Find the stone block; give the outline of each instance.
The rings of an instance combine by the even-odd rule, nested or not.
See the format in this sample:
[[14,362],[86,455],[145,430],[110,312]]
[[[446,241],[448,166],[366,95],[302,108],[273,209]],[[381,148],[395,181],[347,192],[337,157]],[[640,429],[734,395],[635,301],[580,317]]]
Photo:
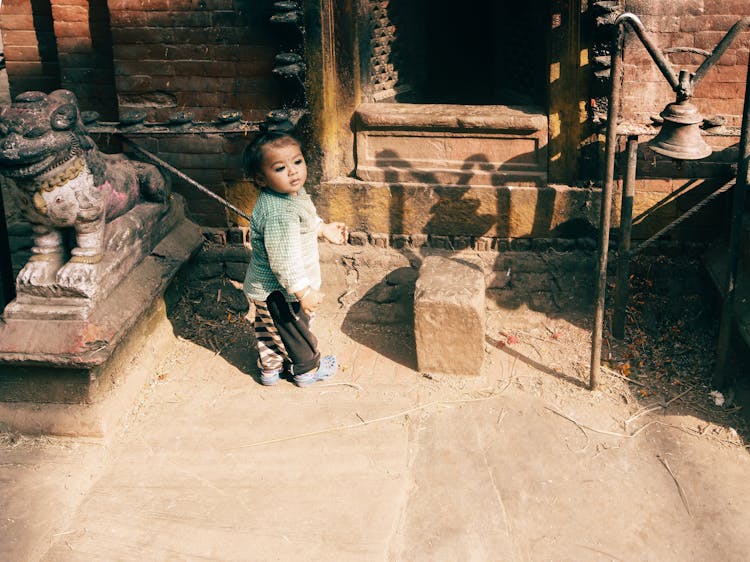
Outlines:
[[425,258],[420,268],[415,290],[414,303],[415,336],[418,370],[426,372],[462,375],[480,375],[484,355],[485,301],[485,277],[482,261],[476,256],[468,254],[456,254],[449,256],[429,256]]
[[[127,383],[129,365],[134,357],[147,343],[157,324],[167,324],[165,294],[182,267],[199,247],[202,239],[197,227],[184,218],[130,273],[104,300],[97,302],[87,320],[34,319],[5,317],[0,324],[0,426],[7,425],[20,431],[51,432],[67,434],[101,434],[108,415],[102,401],[116,388]],[[55,410],[40,408],[39,403],[66,405]],[[64,419],[67,415],[86,420],[85,426],[77,427],[78,421]],[[177,298],[172,294],[167,300]]]
[[359,106],[355,117],[357,141],[357,177],[364,180],[397,183],[408,182],[491,186],[506,185],[523,185],[540,186],[546,184],[547,132],[547,116],[541,109],[530,107],[452,105],[439,104],[366,103]]

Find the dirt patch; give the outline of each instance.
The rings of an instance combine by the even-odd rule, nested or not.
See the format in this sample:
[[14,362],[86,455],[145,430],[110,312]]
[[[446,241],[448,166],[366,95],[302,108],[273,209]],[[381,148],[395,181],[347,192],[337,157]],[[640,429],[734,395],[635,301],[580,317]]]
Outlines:
[[735,388],[746,383],[743,379],[743,358],[735,355],[732,364],[734,384],[722,394],[712,387],[711,380],[716,359],[720,307],[714,300],[698,258],[638,257],[632,262],[630,282],[630,301],[626,309],[625,337],[621,342],[611,337],[611,312],[607,317],[606,344],[603,354],[607,366],[633,383],[638,399],[674,404],[676,412],[693,414],[704,419],[707,423],[700,431],[709,432],[732,443],[750,442],[749,427],[744,405],[737,402]]
[[[602,389],[619,395],[620,400],[632,406],[635,415],[642,410],[665,411],[668,405],[670,413],[691,415],[703,421],[689,431],[712,436],[732,446],[743,446],[750,441],[750,428],[744,407],[731,392],[719,397],[710,383],[715,360],[719,317],[698,256],[638,256],[632,261],[624,340],[617,340],[611,335],[614,283],[609,284],[602,353]],[[501,348],[546,376],[544,386],[560,395],[578,391],[588,385],[592,313],[590,302],[567,303],[564,307],[543,288],[520,283],[503,291],[515,293],[507,297],[516,303],[512,309],[496,308],[489,310],[486,335],[488,348]],[[247,319],[239,283],[227,280],[193,280],[170,315],[179,336],[213,351],[254,372],[254,357],[251,322]],[[335,295],[329,295],[344,318],[343,325],[354,337],[380,353],[416,369],[414,350],[405,350],[405,343],[414,344],[412,339],[378,337],[386,327],[377,322],[368,322],[365,313],[379,307],[372,297],[394,287],[387,271],[382,271],[382,283],[357,287],[360,301],[353,301],[351,286],[344,293],[351,302],[345,308]],[[581,294],[580,272],[571,267],[576,281],[567,280],[559,274],[561,288],[575,285],[577,295]],[[743,361],[736,357],[733,365],[742,386]],[[627,382],[624,393],[615,380]],[[383,316],[372,313],[372,320]]]

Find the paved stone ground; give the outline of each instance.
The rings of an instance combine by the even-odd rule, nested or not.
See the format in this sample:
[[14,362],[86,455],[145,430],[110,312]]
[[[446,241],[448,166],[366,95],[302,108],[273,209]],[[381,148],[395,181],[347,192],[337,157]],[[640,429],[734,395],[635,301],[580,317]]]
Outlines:
[[[696,384],[686,396],[680,386],[661,397],[604,371],[599,391],[587,391],[590,319],[575,302],[587,289],[572,282],[578,269],[562,268],[569,276],[553,284],[536,277],[529,259],[502,264],[501,273],[512,272],[517,287],[501,299],[489,300],[484,365],[475,376],[456,377],[416,371],[413,330],[406,312],[415,274],[413,256],[344,248],[340,256],[325,256],[328,299],[315,322],[323,350],[337,353],[342,369],[333,380],[302,390],[285,381],[270,389],[257,384],[248,324],[235,313],[232,322],[221,322],[232,301],[213,311],[207,304],[229,298],[231,284],[209,290],[200,284],[185,302],[197,297],[196,310],[214,315],[199,322],[191,308],[172,307],[153,335],[161,350],[132,358],[132,371],[147,374],[139,399],[117,431],[102,439],[36,437],[0,434],[0,553],[12,561],[167,560],[506,560],[745,561],[750,543],[745,527],[750,513],[750,491],[746,484],[750,458],[729,417],[706,410],[705,389]],[[552,301],[556,314],[545,310],[544,303]]]
[[[5,436],[0,447],[0,553],[9,561],[182,560],[544,561],[653,561],[746,560],[750,545],[746,524],[750,517],[749,455],[732,437],[732,431],[671,407],[645,411],[653,402],[640,401],[619,378],[605,376],[600,391],[585,390],[585,321],[550,317],[528,310],[490,314],[485,364],[475,377],[452,377],[416,372],[412,336],[406,324],[376,325],[354,324],[331,297],[316,321],[323,349],[337,352],[343,369],[331,382],[300,390],[287,381],[268,389],[253,380],[253,357],[246,340],[221,342],[220,353],[174,335],[158,360],[140,358],[153,373],[136,407],[118,432],[103,440]],[[513,345],[501,345],[491,335],[516,327],[523,316],[525,339]],[[167,321],[161,328],[171,334],[174,327]]]

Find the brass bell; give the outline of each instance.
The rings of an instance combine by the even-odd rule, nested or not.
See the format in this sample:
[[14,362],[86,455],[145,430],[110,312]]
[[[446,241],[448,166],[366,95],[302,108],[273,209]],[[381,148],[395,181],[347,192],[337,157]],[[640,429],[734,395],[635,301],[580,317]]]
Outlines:
[[663,119],[663,123],[660,131],[648,144],[653,151],[671,158],[679,160],[697,160],[709,156],[712,152],[712,148],[704,141],[699,128],[703,118],[694,105],[684,100],[668,104],[660,114]]

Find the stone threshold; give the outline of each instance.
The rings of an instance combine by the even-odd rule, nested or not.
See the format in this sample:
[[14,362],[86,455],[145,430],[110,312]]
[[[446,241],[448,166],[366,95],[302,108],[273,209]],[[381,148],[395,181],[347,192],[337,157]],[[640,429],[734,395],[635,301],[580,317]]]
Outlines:
[[541,187],[547,184],[547,154],[548,120],[542,109],[533,106],[471,105],[382,103],[364,103],[355,110],[354,123],[356,134],[356,177],[363,180],[405,183],[409,182],[480,186],[516,185]]

